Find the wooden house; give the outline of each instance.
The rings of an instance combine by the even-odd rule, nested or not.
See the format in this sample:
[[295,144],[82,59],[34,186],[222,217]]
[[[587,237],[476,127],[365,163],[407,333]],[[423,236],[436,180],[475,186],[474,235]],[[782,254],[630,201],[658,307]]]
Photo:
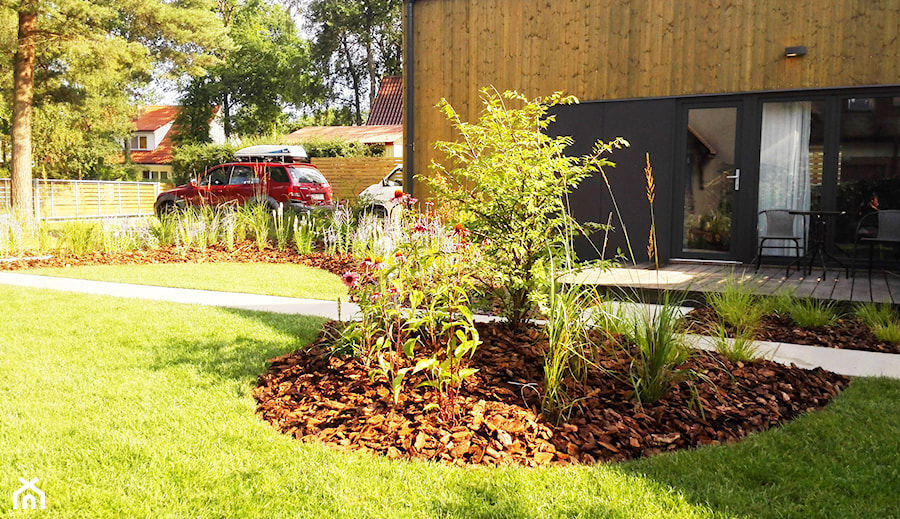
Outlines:
[[[637,261],[645,261],[650,219],[643,174],[645,155],[649,153],[657,188],[655,213],[658,249],[663,260],[678,259],[749,263],[757,254],[758,236],[766,231],[759,211],[779,208],[801,213],[831,210],[826,229],[828,250],[839,258],[851,248],[858,220],[868,201],[876,194],[882,208],[900,209],[900,0],[553,0],[404,0],[406,172],[427,174],[435,141],[457,138],[434,105],[445,97],[467,121],[477,120],[480,111],[479,88],[492,85],[499,90],[517,90],[530,97],[561,91],[577,96],[582,104],[557,108],[550,132],[575,138],[572,154],[587,154],[595,141],[624,136],[632,146],[610,157],[618,166],[609,175],[618,206],[630,208],[619,222],[606,187],[599,178],[583,183],[574,197],[574,213],[582,220],[606,222],[611,214],[614,227],[612,246],[624,248],[622,226],[627,226]],[[770,262],[791,251],[775,249],[763,251]],[[809,217],[801,214],[796,225],[801,233]],[[591,249],[582,246],[582,256],[591,257]]]

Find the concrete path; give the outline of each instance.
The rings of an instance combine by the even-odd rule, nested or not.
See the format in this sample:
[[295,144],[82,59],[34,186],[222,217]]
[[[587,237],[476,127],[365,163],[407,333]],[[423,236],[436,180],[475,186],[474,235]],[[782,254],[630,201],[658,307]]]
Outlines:
[[[211,306],[289,314],[297,314],[317,316],[332,319],[338,319],[338,306],[336,301],[330,301],[238,293],[150,286],[23,274],[0,272],[0,285],[10,285],[131,298]],[[359,312],[358,305],[342,301],[341,308],[341,318],[346,320],[351,318]]]
[[[333,319],[338,319],[338,307],[336,302],[261,295],[148,286],[0,272],[0,285],[10,285],[132,298],[280,313],[310,315]],[[784,364],[795,364],[799,367],[808,369],[818,367],[848,376],[880,376],[900,378],[900,355],[758,341],[754,344],[765,358]],[[689,336],[689,340],[696,348],[715,349],[711,338],[699,336]],[[357,314],[360,309],[357,305],[344,302],[341,306],[341,318],[346,320]]]

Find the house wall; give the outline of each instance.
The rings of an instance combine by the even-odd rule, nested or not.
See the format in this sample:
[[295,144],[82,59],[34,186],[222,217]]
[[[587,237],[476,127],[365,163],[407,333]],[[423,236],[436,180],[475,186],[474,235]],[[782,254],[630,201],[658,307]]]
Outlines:
[[[678,0],[557,0],[549,3],[526,0],[407,0],[406,64],[408,109],[406,115],[407,174],[427,174],[431,160],[444,161],[434,150],[433,142],[459,138],[434,105],[442,98],[449,100],[464,121],[477,121],[481,108],[478,90],[489,85],[499,90],[516,90],[531,98],[559,91],[577,96],[583,104],[555,108],[557,119],[548,132],[575,138],[571,154],[588,154],[594,141],[624,136],[632,146],[611,156],[617,167],[607,171],[612,194],[601,177],[586,180],[572,196],[574,213],[580,221],[611,222],[616,231],[578,244],[582,258],[597,257],[594,246],[605,247],[602,256],[611,257],[618,248],[627,253],[626,226],[636,261],[647,261],[646,247],[651,223],[643,173],[647,153],[653,169],[658,194],[655,207],[658,252],[664,261],[681,247],[682,186],[676,178],[682,166],[685,102],[743,103],[742,139],[746,185],[755,188],[759,138],[759,96],[783,96],[800,99],[808,94],[853,89],[863,98],[886,85],[891,93],[900,82],[900,0]],[[746,226],[732,259],[748,261],[755,253],[755,238]],[[753,221],[755,199],[742,193],[742,221]],[[807,56],[785,58],[785,47],[806,45]],[[412,187],[417,197],[427,198],[425,187],[418,183]],[[626,222],[619,221],[617,203]]]
[[[515,89],[531,97],[561,90],[587,101],[794,89],[891,84],[900,83],[900,0],[677,0],[632,0],[628,1],[562,0],[541,3],[530,0],[415,0],[413,6],[412,46],[414,53],[407,73],[412,75],[415,155],[411,170],[424,173],[435,155],[431,143],[456,137],[434,106],[442,97],[451,102],[465,121],[478,119],[478,89],[493,84],[498,90]],[[797,45],[808,46],[808,56],[785,59],[784,48]]]

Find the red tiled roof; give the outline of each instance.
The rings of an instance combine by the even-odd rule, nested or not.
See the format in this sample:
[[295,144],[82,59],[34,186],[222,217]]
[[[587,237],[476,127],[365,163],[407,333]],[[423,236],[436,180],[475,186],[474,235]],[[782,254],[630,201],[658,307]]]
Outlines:
[[372,105],[366,125],[398,125],[402,124],[402,105],[403,97],[401,76],[387,76],[382,78],[378,93]]
[[[134,119],[135,131],[140,132],[152,132],[174,121],[181,107],[166,105],[150,105],[138,107],[138,116]],[[130,150],[130,161],[135,164],[152,164],[157,165],[170,164],[172,160],[172,150],[173,144],[171,140],[172,131],[169,130],[154,150]]]
[[151,132],[156,130],[173,121],[178,114],[180,107],[167,105],[150,105],[139,107],[139,114],[134,120],[135,129],[139,132]]
[[397,144],[402,143],[403,131],[402,125],[397,125],[337,126],[311,126],[298,129],[287,136],[288,141],[302,141],[314,138],[340,138],[350,141],[358,141],[364,144]]
[[134,150],[130,151],[130,158],[132,163],[137,164],[152,164],[159,165],[170,164],[172,161],[172,144],[170,138],[171,132],[169,132],[158,146],[153,150]]
[[[153,132],[175,120],[181,107],[166,105],[151,105],[138,107],[139,114],[133,121],[136,132]],[[166,165],[172,163],[172,155],[173,143],[171,138],[174,132],[174,126],[166,134],[154,150],[130,150],[130,161],[135,164]],[[212,119],[216,117],[221,107],[217,105],[213,109]],[[118,160],[124,163],[124,157],[120,154]]]

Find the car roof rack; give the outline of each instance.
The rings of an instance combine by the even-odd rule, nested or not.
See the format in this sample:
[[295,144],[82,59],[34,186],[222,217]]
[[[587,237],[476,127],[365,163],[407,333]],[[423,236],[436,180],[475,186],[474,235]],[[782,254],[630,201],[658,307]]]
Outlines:
[[255,145],[238,150],[235,154],[235,159],[240,161],[255,162],[303,163],[310,163],[309,158],[304,148],[298,145]]

